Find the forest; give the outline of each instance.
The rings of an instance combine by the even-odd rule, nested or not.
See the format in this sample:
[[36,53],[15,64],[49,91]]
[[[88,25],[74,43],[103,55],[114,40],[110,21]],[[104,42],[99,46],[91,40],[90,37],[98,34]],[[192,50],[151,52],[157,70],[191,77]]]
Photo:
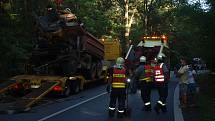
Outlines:
[[[35,40],[34,28],[35,20],[34,15],[44,15],[47,6],[50,5],[56,8],[70,8],[71,10],[84,25],[88,31],[98,38],[104,37],[105,36],[109,38],[119,38],[123,48],[125,51],[130,40],[135,44],[139,42],[140,36],[145,35],[154,35],[164,34],[168,36],[170,47],[174,53],[172,60],[173,64],[176,64],[179,58],[182,57],[189,59],[196,57],[200,57],[206,62],[207,66],[210,70],[215,70],[215,61],[213,60],[215,55],[214,51],[215,19],[215,0],[205,0],[206,4],[209,7],[206,8],[198,1],[191,4],[189,0],[0,0],[0,79],[4,79],[10,76],[24,72],[24,63],[28,58],[34,46],[34,38]],[[60,2],[60,4],[56,5],[56,1]]]

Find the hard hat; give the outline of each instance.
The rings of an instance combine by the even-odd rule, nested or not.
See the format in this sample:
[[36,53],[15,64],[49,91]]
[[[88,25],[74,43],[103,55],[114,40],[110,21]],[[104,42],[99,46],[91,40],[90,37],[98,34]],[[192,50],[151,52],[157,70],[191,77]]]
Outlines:
[[165,56],[166,58],[165,54],[161,53],[159,53],[157,57],[157,60],[162,60]]
[[118,57],[116,60],[116,64],[119,65],[123,65],[124,61],[125,60],[121,57]]
[[64,10],[71,13],[71,9],[69,8],[67,8]]
[[146,62],[146,57],[145,56],[141,56],[140,58],[140,62]]

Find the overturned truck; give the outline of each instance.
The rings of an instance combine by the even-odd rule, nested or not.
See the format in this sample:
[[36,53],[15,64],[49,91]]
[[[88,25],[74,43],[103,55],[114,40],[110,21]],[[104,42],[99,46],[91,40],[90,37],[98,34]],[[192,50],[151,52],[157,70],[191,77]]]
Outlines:
[[104,47],[102,43],[86,30],[83,24],[78,21],[75,15],[70,12],[65,10],[66,11],[61,11],[57,13],[58,17],[56,18],[48,16],[44,16],[38,17],[35,31],[36,35],[35,47],[30,58],[26,69],[26,73],[31,74],[40,74],[57,75],[72,76],[77,74],[81,74],[87,79],[93,79],[98,77],[102,70],[102,62],[104,55]]

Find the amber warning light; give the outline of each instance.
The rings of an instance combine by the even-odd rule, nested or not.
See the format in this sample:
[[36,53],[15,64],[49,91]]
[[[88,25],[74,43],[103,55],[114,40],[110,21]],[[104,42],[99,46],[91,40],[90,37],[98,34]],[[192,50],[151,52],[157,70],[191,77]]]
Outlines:
[[164,40],[162,41],[167,42],[167,37],[164,35],[160,36],[144,36],[140,39],[143,40],[156,40],[154,41],[160,40]]
[[161,36],[162,39],[167,40],[167,37],[164,35]]

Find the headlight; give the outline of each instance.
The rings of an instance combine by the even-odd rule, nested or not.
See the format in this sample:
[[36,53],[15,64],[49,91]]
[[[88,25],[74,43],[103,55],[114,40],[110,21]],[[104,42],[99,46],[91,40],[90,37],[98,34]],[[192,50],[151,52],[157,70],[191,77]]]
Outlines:
[[75,80],[77,78],[75,77],[69,77],[70,80]]

